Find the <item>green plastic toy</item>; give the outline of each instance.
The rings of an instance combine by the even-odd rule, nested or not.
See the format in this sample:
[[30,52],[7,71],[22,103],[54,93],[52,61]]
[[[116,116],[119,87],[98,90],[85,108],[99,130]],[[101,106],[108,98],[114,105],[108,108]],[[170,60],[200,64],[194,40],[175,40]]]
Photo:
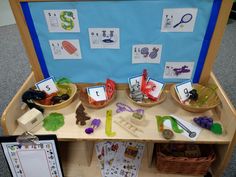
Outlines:
[[57,130],[64,125],[64,116],[62,114],[58,113],[52,113],[48,115],[43,121],[43,127],[48,131],[55,131]]

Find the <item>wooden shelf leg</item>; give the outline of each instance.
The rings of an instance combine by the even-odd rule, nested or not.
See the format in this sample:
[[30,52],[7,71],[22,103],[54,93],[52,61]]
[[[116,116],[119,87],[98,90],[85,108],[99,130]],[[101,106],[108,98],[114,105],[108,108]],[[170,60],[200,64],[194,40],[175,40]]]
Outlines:
[[87,150],[85,151],[87,160],[88,166],[90,166],[92,161],[93,156],[94,142],[92,141],[86,141],[85,144],[86,142],[86,146]]
[[147,153],[148,167],[150,168],[152,166],[153,154],[154,147],[154,143],[148,142],[150,143],[146,143]]

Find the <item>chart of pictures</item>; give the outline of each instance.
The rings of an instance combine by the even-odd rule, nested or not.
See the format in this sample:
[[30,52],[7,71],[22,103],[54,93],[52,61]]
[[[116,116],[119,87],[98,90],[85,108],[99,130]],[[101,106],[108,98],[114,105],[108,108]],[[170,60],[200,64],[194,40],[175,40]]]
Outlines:
[[[177,3],[172,0],[164,2],[156,0],[148,3],[141,1],[132,2],[128,1],[119,1],[114,6],[113,2],[76,2],[72,3],[60,2],[28,3],[27,6],[33,20],[33,26],[29,27],[36,31],[41,52],[43,53],[43,57],[39,58],[45,78],[51,76],[57,77],[65,76],[69,78],[74,82],[98,82],[103,81],[107,78],[111,78],[118,83],[126,83],[128,78],[133,75],[139,75],[145,67],[153,78],[163,82],[181,82],[185,80],[198,80],[196,73],[196,68],[201,66],[205,59],[201,54],[203,45],[205,41],[213,4],[213,0],[209,1],[202,1],[190,0],[191,2],[181,1]],[[96,77],[94,77],[94,71],[96,71]]]

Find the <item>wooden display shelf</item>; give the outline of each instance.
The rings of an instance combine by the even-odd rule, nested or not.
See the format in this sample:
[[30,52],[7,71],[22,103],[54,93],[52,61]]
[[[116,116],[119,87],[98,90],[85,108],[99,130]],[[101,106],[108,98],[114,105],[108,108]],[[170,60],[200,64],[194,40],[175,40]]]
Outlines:
[[[52,131],[46,131],[43,127],[38,131],[34,134],[56,134],[59,140],[66,140],[98,140],[102,139],[104,140],[108,139],[119,140],[132,140],[162,142],[166,141],[158,130],[155,115],[168,115],[172,114],[185,120],[191,122],[194,117],[203,116],[201,115],[213,117],[215,120],[219,121],[218,116],[215,111],[208,111],[204,113],[197,113],[193,114],[182,109],[173,101],[169,93],[164,103],[149,108],[141,107],[132,104],[127,98],[124,90],[118,91],[116,100],[110,105],[102,109],[91,109],[85,107],[87,112],[91,119],[98,118],[102,121],[100,126],[93,134],[87,135],[84,131],[89,125],[91,121],[87,121],[87,125],[81,126],[75,124],[76,120],[76,116],[75,111],[77,106],[80,102],[78,97],[68,106],[62,109],[58,110],[45,111],[45,116],[52,112],[57,112],[63,114],[65,123],[63,127],[54,132]],[[118,125],[113,122],[120,116],[129,119],[132,115],[132,113],[126,112],[120,113],[116,113],[116,103],[123,103],[132,107],[134,110],[139,109],[144,109],[144,114],[147,124],[148,125],[142,126],[138,126],[144,133],[138,133],[139,137],[134,136],[122,128]],[[229,143],[231,139],[227,132],[223,135],[216,135],[209,131],[204,129],[203,129],[196,141],[197,143],[222,144]],[[116,136],[112,137],[108,137],[105,133],[106,110],[112,110],[113,118],[112,131],[116,132]],[[188,142],[192,140],[180,134],[175,134],[174,138],[170,141]],[[22,134],[24,131],[18,125],[13,134],[16,135]]]
[[[65,171],[67,170],[66,175],[73,176],[75,171],[79,171],[85,175],[86,169],[91,167],[78,166],[78,160],[82,153],[88,161],[87,166],[91,166],[95,171],[98,170],[98,165],[93,153],[94,149],[94,143],[97,141],[109,140],[120,141],[136,141],[145,142],[147,151],[146,155],[144,155],[145,160],[143,161],[140,176],[150,177],[158,175],[158,172],[152,167],[147,170],[145,166],[151,166],[154,149],[154,143],[161,143],[176,142],[204,144],[213,144],[216,150],[217,158],[211,168],[214,176],[220,176],[223,172],[231,156],[236,139],[235,137],[236,123],[236,115],[235,110],[214,75],[212,73],[209,83],[214,84],[218,87],[217,93],[222,103],[213,110],[203,113],[191,113],[186,111],[181,108],[174,102],[169,94],[165,102],[150,108],[145,108],[145,114],[148,124],[146,127],[141,127],[144,132],[140,137],[135,137],[124,130],[115,124],[113,124],[113,130],[118,134],[114,137],[107,137],[105,134],[105,118],[106,110],[112,109],[113,113],[113,121],[118,115],[122,115],[122,113],[116,114],[116,103],[121,102],[127,104],[133,108],[141,108],[135,105],[134,105],[126,98],[125,91],[119,90],[118,92],[118,96],[115,102],[107,107],[99,110],[86,108],[86,110],[92,118],[100,118],[102,122],[101,126],[91,135],[87,135],[84,131],[85,127],[81,127],[75,124],[75,110],[79,101],[76,97],[72,104],[65,108],[55,111],[63,113],[65,117],[65,125],[55,132],[46,131],[43,127],[35,134],[56,134],[60,142],[60,147],[64,149],[62,152],[71,157],[69,161],[64,161]],[[155,115],[169,115],[172,114],[189,121],[194,117],[202,115],[212,116],[223,124],[226,134],[218,136],[204,129],[196,141],[191,141],[187,138],[181,135],[175,134],[175,138],[170,141],[164,140],[157,130],[157,125]],[[2,125],[5,135],[20,135],[23,131],[18,127],[16,119],[22,115],[26,110],[21,110],[22,104],[21,97],[24,91],[33,86],[35,82],[33,73],[31,74],[7,107],[2,116]],[[78,151],[77,145],[84,144],[85,148],[80,151]],[[46,111],[46,115],[54,111]],[[130,116],[129,113],[125,113],[124,116]],[[174,177],[177,175],[166,175],[169,176]],[[90,169],[88,173],[92,173]],[[164,176],[161,173],[160,176]]]

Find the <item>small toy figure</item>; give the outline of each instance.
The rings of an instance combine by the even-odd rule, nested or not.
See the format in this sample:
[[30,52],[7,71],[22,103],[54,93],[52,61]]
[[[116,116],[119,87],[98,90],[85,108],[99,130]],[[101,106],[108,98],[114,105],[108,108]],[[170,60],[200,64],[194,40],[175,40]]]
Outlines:
[[76,110],[76,120],[77,118],[76,123],[78,126],[79,122],[81,126],[86,125],[86,120],[89,120],[90,118],[90,117],[86,115],[84,106],[81,104],[80,104],[78,108]]
[[42,100],[46,98],[46,93],[42,91],[35,90],[30,88],[30,89],[25,92],[24,93],[22,96],[22,102],[26,103],[27,105],[30,109],[35,108],[39,110],[39,111],[43,113],[44,111],[44,109],[43,108],[39,106],[32,102],[35,100]]
[[189,94],[190,94],[189,99],[195,101],[197,101],[198,97],[198,94],[196,89],[194,89],[190,91]]
[[86,134],[90,134],[94,132],[94,129],[98,128],[100,126],[101,120],[99,119],[93,119],[89,128],[86,128],[85,131]]

